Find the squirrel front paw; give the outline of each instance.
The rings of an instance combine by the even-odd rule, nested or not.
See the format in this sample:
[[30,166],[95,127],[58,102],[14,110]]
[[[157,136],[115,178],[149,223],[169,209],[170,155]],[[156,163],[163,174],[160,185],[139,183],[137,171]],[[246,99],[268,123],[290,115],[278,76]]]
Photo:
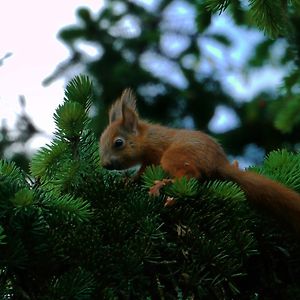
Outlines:
[[166,185],[173,182],[175,180],[171,179],[165,179],[161,180],[158,180],[154,181],[154,185],[149,189],[149,195],[152,196],[156,197],[160,195],[160,190]]

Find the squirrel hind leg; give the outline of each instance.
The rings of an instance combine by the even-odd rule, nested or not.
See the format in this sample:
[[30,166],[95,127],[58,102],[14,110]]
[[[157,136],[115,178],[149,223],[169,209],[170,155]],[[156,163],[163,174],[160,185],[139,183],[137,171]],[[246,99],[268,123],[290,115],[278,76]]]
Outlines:
[[184,176],[188,178],[201,178],[201,174],[199,169],[195,165],[192,161],[182,150],[180,151],[176,151],[176,149],[169,149],[163,156],[160,163],[163,169],[169,174],[173,177],[178,178],[180,178]]

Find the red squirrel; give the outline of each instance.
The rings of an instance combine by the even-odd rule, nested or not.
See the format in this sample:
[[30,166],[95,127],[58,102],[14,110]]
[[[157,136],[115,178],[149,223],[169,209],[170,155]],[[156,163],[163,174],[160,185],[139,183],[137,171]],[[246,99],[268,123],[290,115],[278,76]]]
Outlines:
[[136,107],[136,97],[130,89],[126,89],[110,108],[109,115],[109,124],[102,134],[100,140],[101,163],[104,168],[111,170],[121,170],[130,168],[134,166],[141,165],[138,175],[142,174],[146,167],[150,165],[159,165],[173,178],[185,176],[189,178],[229,180],[237,183],[245,193],[248,200],[257,206],[269,210],[288,221],[296,230],[300,232],[300,195],[294,191],[279,183],[253,172],[240,170],[237,163],[230,164],[222,147],[210,136],[200,131],[176,129],[150,123],[140,119]]

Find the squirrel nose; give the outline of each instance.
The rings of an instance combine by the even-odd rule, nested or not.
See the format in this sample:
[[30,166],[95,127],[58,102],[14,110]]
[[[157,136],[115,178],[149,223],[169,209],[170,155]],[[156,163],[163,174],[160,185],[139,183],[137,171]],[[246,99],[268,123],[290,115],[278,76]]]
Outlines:
[[103,162],[102,167],[108,170],[114,170],[115,169],[112,163],[104,163]]
[[120,169],[120,165],[118,161],[119,160],[113,159],[108,159],[110,160],[106,160],[102,161],[102,167],[108,170],[116,170]]

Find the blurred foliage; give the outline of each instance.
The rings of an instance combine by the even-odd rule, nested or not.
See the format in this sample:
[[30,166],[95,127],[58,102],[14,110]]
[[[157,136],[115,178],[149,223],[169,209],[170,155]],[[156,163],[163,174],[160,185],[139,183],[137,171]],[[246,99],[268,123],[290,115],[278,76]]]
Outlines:
[[[272,48],[274,45],[274,39],[284,36],[286,40],[289,44],[286,53],[277,62],[283,66],[288,62],[293,63],[289,70],[282,85],[281,90],[278,88],[278,96],[268,106],[266,116],[271,116],[274,120],[275,128],[279,129],[282,134],[290,134],[288,139],[293,143],[299,142],[293,132],[299,131],[300,117],[300,74],[299,70],[300,66],[299,58],[300,50],[300,35],[297,29],[300,25],[300,1],[266,1],[252,0],[246,9],[250,16],[249,23],[253,22],[273,39],[268,39],[257,45],[256,49],[256,53],[249,62],[250,66],[261,67],[267,63],[270,56],[272,56]],[[232,1],[206,0],[206,7],[212,11],[221,13],[233,4]]]
[[9,52],[7,53],[2,57],[0,59],[0,66],[2,66],[4,64],[5,60],[11,56],[12,56],[12,53]]
[[26,111],[26,104],[25,97],[21,95],[19,98],[21,108],[21,112],[17,115],[16,120],[15,126],[13,129],[8,127],[4,118],[0,127],[0,158],[5,158],[9,160],[14,161],[19,167],[25,171],[29,171],[29,167],[30,153],[26,149],[26,143],[37,134],[40,133],[33,121]]
[[[107,111],[110,105],[120,94],[124,88],[130,87],[137,91],[138,99],[138,109],[143,117],[172,126],[198,128],[216,136],[222,143],[229,154],[240,155],[250,143],[268,150],[286,147],[293,149],[299,140],[299,89],[296,88],[299,83],[298,73],[299,67],[298,55],[300,46],[299,33],[300,11],[295,0],[286,6],[283,1],[277,1],[269,12],[265,13],[270,1],[251,1],[248,7],[239,1],[222,1],[214,0],[189,2],[164,0],[156,1],[121,1],[113,0],[105,3],[98,13],[93,13],[86,7],[77,10],[78,23],[62,29],[59,35],[60,39],[67,45],[71,52],[70,59],[60,64],[55,71],[44,83],[48,84],[60,76],[65,76],[77,66],[82,66],[95,82],[96,94],[93,113],[93,123],[99,136],[107,122]],[[274,91],[263,91],[247,101],[238,101],[226,83],[226,76],[232,76],[235,82],[251,80],[253,72],[258,75],[266,66],[277,72],[291,73],[287,78],[280,91],[274,95]],[[229,108],[237,117],[238,121],[233,128],[221,134],[217,134],[211,131],[209,125],[219,105]],[[237,64],[230,57],[238,39],[243,39],[250,53]],[[218,18],[211,12],[226,10],[227,20],[233,24],[215,26]],[[251,38],[257,25],[271,35],[273,39],[259,35],[258,41]],[[283,19],[289,21],[283,30]],[[267,78],[256,78],[267,82]],[[238,33],[230,30],[233,26]]]
[[[0,114],[0,122],[1,120],[0,129],[0,158],[3,159],[4,158],[13,161],[23,170],[27,172],[29,171],[29,161],[30,155],[25,149],[25,144],[33,137],[39,132],[30,116],[26,113],[26,101],[24,96],[20,94],[19,101],[21,112],[16,117],[16,123],[13,129],[8,127],[5,118],[4,120]],[[6,60],[14,54],[7,52],[0,60],[0,67],[4,64]]]

